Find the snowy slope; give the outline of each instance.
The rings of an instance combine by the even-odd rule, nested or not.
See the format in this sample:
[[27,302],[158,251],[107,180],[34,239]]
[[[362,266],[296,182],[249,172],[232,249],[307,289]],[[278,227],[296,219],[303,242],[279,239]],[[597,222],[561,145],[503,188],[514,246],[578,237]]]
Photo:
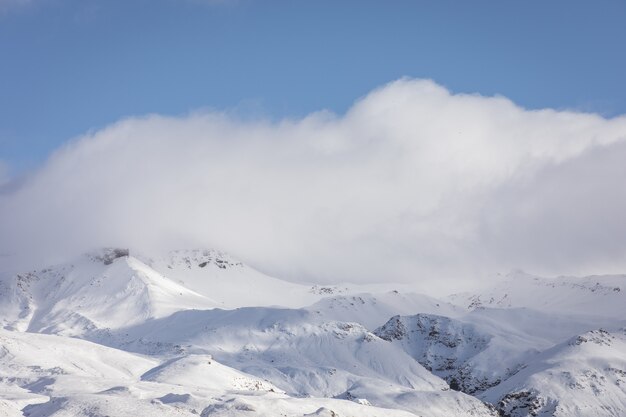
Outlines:
[[238,391],[254,391],[258,390],[276,392],[282,392],[267,381],[250,376],[221,364],[210,355],[190,354],[167,360],[159,366],[152,369],[141,376],[141,380],[173,384],[187,387],[213,390]]
[[546,313],[528,309],[515,308],[503,309],[479,308],[455,319],[438,315],[424,314],[409,316],[395,316],[382,326],[374,331],[378,336],[400,346],[421,364],[450,383],[453,387],[467,393],[476,394],[500,383],[524,367],[542,351],[581,332],[597,326],[598,322],[605,323],[606,319]]
[[[0,383],[3,387],[0,391],[4,393],[10,393],[5,399],[16,401],[13,397],[18,391],[22,391],[22,399],[16,402],[22,407],[30,403],[38,403],[47,402],[50,396],[55,396],[61,392],[66,394],[85,390],[94,392],[134,381],[138,376],[157,365],[158,361],[119,351],[76,339],[58,336],[37,334],[0,330]],[[30,397],[24,395],[30,392]]]
[[[265,306],[302,307],[315,302],[323,296],[316,287],[292,283],[268,276],[252,268],[224,253],[219,251],[194,249],[172,251],[163,256],[150,257],[146,256],[140,257],[155,270],[187,288],[211,298],[216,301],[216,306],[222,308],[234,308],[250,306]],[[328,292],[341,291],[336,287],[328,287]]]
[[120,249],[108,249],[87,254],[65,264],[19,274],[0,273],[0,380],[0,415],[15,416],[232,416],[249,415],[272,416],[495,416],[499,411],[502,416],[625,416],[626,335],[623,330],[598,331],[602,328],[620,329],[626,325],[625,276],[538,278],[515,271],[486,291],[449,296],[445,301],[413,292],[408,287],[385,283],[366,285],[304,285],[270,277],[217,250],[184,250],[149,256]]
[[126,256],[121,250],[105,250],[83,256],[70,263],[2,278],[0,289],[0,320],[4,328],[70,335],[79,335],[98,329],[117,328],[168,315],[175,311],[193,308],[212,308],[215,302],[168,279],[133,257]]
[[539,355],[521,371],[501,384],[485,392],[482,397],[497,405],[502,415],[509,417],[536,416],[575,417],[624,416],[626,411],[626,330],[608,332],[601,329],[582,334],[549,349]]
[[436,315],[419,314],[412,316],[395,316],[374,332],[380,337],[402,348],[420,363],[435,374],[445,379],[453,389],[469,393],[479,392],[497,384],[519,370],[530,358],[539,352],[534,347],[535,345],[524,336],[501,330],[488,332],[480,326]]
[[407,417],[415,415],[404,412],[360,405],[354,402],[329,399],[303,399],[286,396],[267,382],[227,367],[206,356],[192,356],[167,360],[148,358],[66,337],[0,330],[0,416],[58,417],[73,416],[97,417],[112,416],[118,417],[153,416],[239,416],[244,415],[267,416],[301,416],[305,414],[353,416]]
[[206,352],[221,362],[268,379],[284,390],[296,395],[335,396],[345,391],[353,379],[360,378],[384,379],[391,382],[425,390],[439,390],[447,388],[445,383],[431,374],[400,350],[383,341],[356,323],[332,322],[323,321],[309,311],[271,308],[244,308],[235,310],[183,311],[163,319],[149,321],[142,325],[124,329],[111,340],[126,348],[145,353],[154,353],[156,349],[163,349],[158,353],[177,352],[179,348],[187,352]]
[[533,276],[520,271],[513,271],[505,276],[489,290],[474,294],[456,294],[447,298],[450,302],[469,309],[485,307],[500,308],[508,308],[523,307],[545,312],[606,318],[623,320],[626,316],[626,275],[605,275],[601,276],[545,278]]
[[306,308],[317,313],[326,319],[351,322],[357,322],[372,330],[382,325],[391,317],[397,315],[412,315],[418,313],[427,313],[455,317],[466,313],[465,309],[458,307],[446,302],[421,294],[400,292],[396,290],[379,293],[361,293],[332,296],[327,297]]
[[[314,305],[311,309],[326,312],[333,308],[333,303],[347,307],[352,297],[369,297],[373,304],[379,304],[377,316],[381,318],[379,325],[390,317],[389,311],[399,314],[398,308],[413,311],[415,307],[433,309],[446,313],[456,308],[449,303],[443,303],[441,308],[437,307],[438,300],[423,295],[407,293],[407,286],[389,283],[375,284],[355,284],[345,283],[333,285],[326,285],[294,283],[266,275],[223,252],[209,249],[172,250],[164,255],[153,256],[132,254],[155,270],[179,284],[216,301],[217,307],[228,309],[244,307],[276,307],[299,308]],[[346,311],[346,317],[334,316],[342,308],[338,308],[331,314],[326,315],[329,319],[345,321],[359,321],[346,318],[353,317],[368,318],[373,311],[351,312]]]
[[[454,306],[425,296],[387,291],[392,285],[338,285],[328,286],[296,284],[265,275],[221,252],[212,250],[189,250],[173,251],[163,256],[146,256],[120,249],[104,249],[80,257],[68,263],[25,273],[0,276],[0,323],[4,328],[71,335],[80,335],[100,330],[121,328],[152,318],[164,317],[176,311],[188,309],[233,308],[253,306],[275,306],[297,308],[308,306],[330,320],[356,321],[373,328],[385,322],[391,315],[429,311],[453,315]],[[375,294],[362,292],[366,290],[383,291]],[[360,305],[349,300],[358,300]]]
[[357,323],[327,321],[310,311],[272,308],[245,308],[236,310],[182,311],[164,319],[151,321],[139,326],[128,328],[105,343],[118,343],[122,348],[147,353],[166,352],[210,354],[222,363],[271,382],[292,396],[303,396],[348,398],[348,392],[360,386],[359,397],[374,405],[392,407],[394,395],[400,396],[407,401],[403,409],[421,414],[429,412],[433,415],[492,415],[492,411],[479,401],[469,396],[451,391],[445,382],[426,370],[402,350],[374,335]]

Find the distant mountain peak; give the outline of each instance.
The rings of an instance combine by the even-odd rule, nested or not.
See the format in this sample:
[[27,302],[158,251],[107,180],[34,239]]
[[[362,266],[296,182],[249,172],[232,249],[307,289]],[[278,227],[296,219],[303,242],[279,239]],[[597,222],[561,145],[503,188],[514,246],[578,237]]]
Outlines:
[[92,251],[87,253],[86,256],[92,260],[97,262],[101,262],[105,265],[110,265],[116,259],[129,256],[130,252],[128,248],[117,248],[107,247]]
[[210,265],[213,265],[221,269],[236,268],[242,268],[244,264],[225,252],[213,249],[177,249],[169,251],[165,256],[160,257],[160,261],[164,262],[169,269],[173,269],[179,267],[190,269],[200,268],[204,268]]

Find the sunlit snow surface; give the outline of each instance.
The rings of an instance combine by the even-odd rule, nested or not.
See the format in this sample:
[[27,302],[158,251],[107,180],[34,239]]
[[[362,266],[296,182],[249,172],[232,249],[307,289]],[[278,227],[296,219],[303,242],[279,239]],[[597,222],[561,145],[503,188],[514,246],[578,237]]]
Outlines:
[[0,276],[0,416],[356,416],[625,416],[626,408],[626,276],[539,278],[516,272],[504,277],[490,290],[438,299],[389,285],[305,285],[288,282],[262,274],[226,254],[211,250],[176,251],[157,256],[105,249],[47,269]]

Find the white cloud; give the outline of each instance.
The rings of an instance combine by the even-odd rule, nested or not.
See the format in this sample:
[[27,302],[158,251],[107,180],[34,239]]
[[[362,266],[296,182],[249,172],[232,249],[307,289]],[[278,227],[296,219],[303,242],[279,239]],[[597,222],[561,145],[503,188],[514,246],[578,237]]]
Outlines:
[[452,94],[431,81],[402,79],[377,90],[360,100],[342,117],[320,111],[300,120],[242,122],[226,114],[204,113],[181,118],[155,116],[127,119],[65,146],[17,190],[0,197],[0,252],[17,252],[44,259],[103,245],[121,245],[137,247],[198,245],[222,248],[267,271],[292,278],[341,281],[416,280],[429,283],[459,283],[456,279],[516,267],[547,273],[603,272],[619,269],[626,271],[626,240],[626,190],[621,183],[626,176],[626,117],[606,119],[596,115],[549,110],[527,111],[504,98]]

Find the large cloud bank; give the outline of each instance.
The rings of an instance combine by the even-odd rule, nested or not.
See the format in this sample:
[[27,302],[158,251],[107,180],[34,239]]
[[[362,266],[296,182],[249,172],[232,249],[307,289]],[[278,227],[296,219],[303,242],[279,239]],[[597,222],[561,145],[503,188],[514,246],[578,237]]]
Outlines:
[[97,246],[129,246],[147,250],[186,246],[221,248],[266,271],[289,278],[326,281],[401,281],[444,282],[517,267],[548,274],[626,271],[626,117],[606,119],[597,115],[547,109],[535,111],[524,110],[505,98],[452,94],[432,81],[403,79],[382,87],[356,102],[344,116],[319,111],[300,120],[244,121],[222,113],[199,113],[180,118],[155,116],[127,119],[74,141],[57,151],[46,164],[19,184],[9,184],[0,195],[0,251],[32,260],[56,259]]

